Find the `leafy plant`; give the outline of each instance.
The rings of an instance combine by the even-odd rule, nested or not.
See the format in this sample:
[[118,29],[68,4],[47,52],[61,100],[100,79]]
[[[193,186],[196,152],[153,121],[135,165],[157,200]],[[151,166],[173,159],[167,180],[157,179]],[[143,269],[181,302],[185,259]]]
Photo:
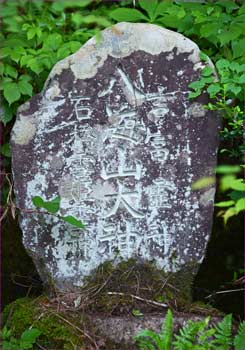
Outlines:
[[32,198],[32,200],[33,204],[38,208],[42,208],[46,210],[51,214],[56,216],[60,219],[78,228],[83,229],[85,228],[85,225],[79,220],[72,216],[62,216],[57,214],[60,208],[60,197],[57,197],[50,201],[44,201],[40,196],[36,196]]
[[[242,157],[244,150],[243,144],[241,141],[243,137],[243,112],[240,105],[244,100],[243,94],[244,90],[243,89],[245,77],[244,72],[245,65],[236,62],[221,58],[216,62],[215,67],[218,74],[218,79],[215,77],[211,68],[207,67],[203,69],[201,79],[193,82],[188,86],[195,91],[189,93],[189,97],[192,99],[198,97],[203,91],[207,93],[212,101],[206,107],[207,109],[220,112],[225,122],[225,126],[221,133],[224,139],[224,140],[231,141],[232,145],[231,149],[222,149],[221,152],[225,152],[234,157]],[[240,144],[233,148],[237,144],[237,140]],[[205,61],[205,56],[201,56]]]
[[1,335],[2,340],[0,343],[2,345],[2,349],[5,350],[32,350],[35,343],[36,343],[37,339],[41,334],[40,330],[35,328],[29,329],[24,331],[21,336],[19,340],[12,335],[12,331],[7,329],[5,326],[2,330]]
[[237,178],[236,174],[241,172],[242,167],[236,166],[219,166],[216,170],[216,174],[221,174],[222,176],[220,180],[220,188],[221,192],[225,192],[229,191],[227,194],[228,199],[224,201],[218,202],[215,205],[216,207],[223,208],[218,214],[218,215],[223,217],[225,225],[227,223],[228,219],[235,215],[239,214],[240,212],[245,210],[245,201],[244,197],[245,185],[243,178]]
[[245,324],[244,322],[239,325],[238,332],[233,339],[231,330],[232,326],[232,315],[226,315],[222,321],[221,321],[214,327],[209,327],[210,318],[208,317],[202,321],[188,321],[187,324],[180,329],[178,334],[175,334],[173,339],[173,317],[172,313],[169,309],[163,322],[160,334],[147,329],[139,332],[135,338],[140,350],[217,350],[231,350],[234,345],[234,350],[240,350],[244,349],[244,336]]
[[165,319],[163,322],[162,326],[161,331],[159,334],[147,329],[140,331],[136,337],[135,338],[138,342],[139,346],[141,350],[157,350],[155,349],[164,350],[170,350],[171,348],[172,335],[173,327],[173,317],[172,313],[170,309],[168,309]]

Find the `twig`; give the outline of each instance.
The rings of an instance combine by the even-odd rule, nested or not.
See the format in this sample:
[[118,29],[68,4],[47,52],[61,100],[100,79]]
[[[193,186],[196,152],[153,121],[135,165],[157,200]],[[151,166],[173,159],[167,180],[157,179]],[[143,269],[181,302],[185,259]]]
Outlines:
[[49,349],[45,348],[39,344],[37,343],[35,344],[42,350],[47,350]]
[[137,300],[152,304],[153,305],[163,307],[165,308],[169,306],[168,305],[163,303],[161,303],[151,300],[142,298],[138,296],[130,294],[127,294],[119,292],[109,292],[106,294],[110,295],[114,295],[127,296],[127,295]]
[[[80,333],[89,339],[91,343],[92,342],[95,346],[96,350],[99,350],[99,348],[96,342],[88,333],[81,329],[77,326],[71,323],[70,321],[63,317],[59,314],[55,312],[49,312],[53,314],[54,314],[54,315],[62,320],[68,324],[73,328],[77,330]],[[43,306],[46,308],[48,308],[45,305]]]
[[211,294],[205,297],[205,299],[207,299],[217,294],[222,294],[236,292],[241,291],[245,291],[245,289],[243,288],[239,289],[236,289],[223,291],[219,291]]
[[73,324],[69,321],[60,315],[59,314],[55,314],[57,317],[61,319],[72,327],[74,328],[82,334],[86,336],[95,346],[97,350],[99,350],[99,348],[95,340],[86,332],[75,325]]

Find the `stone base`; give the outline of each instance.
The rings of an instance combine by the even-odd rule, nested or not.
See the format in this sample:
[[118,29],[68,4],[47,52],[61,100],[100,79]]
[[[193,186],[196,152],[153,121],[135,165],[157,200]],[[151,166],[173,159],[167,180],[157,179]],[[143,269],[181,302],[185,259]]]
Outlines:
[[[119,316],[111,316],[101,317],[100,315],[96,315],[90,316],[90,319],[99,333],[107,338],[119,346],[113,349],[120,350],[127,350],[128,346],[130,346],[130,350],[136,350],[131,346],[136,343],[134,342],[134,338],[138,333],[144,329],[150,329],[156,332],[160,332],[162,324],[166,315],[167,310],[161,313],[149,314],[145,315],[141,317],[137,317],[125,315]],[[173,333],[176,333],[182,327],[190,320],[195,321],[201,321],[205,319],[208,315],[200,315],[192,313],[174,313],[173,318],[174,318],[173,323],[174,321]],[[222,320],[223,316],[213,316],[211,320],[210,325],[216,324]]]

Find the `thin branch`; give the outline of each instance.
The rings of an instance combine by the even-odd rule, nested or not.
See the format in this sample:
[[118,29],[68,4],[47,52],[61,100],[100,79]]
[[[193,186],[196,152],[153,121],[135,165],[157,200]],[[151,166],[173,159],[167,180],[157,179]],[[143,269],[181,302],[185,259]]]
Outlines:
[[245,291],[245,289],[243,288],[239,289],[236,289],[223,291],[219,291],[211,294],[205,297],[205,299],[207,299],[217,294],[221,294],[230,293],[234,292]]
[[135,295],[122,293],[120,292],[109,292],[106,294],[111,295],[128,296],[129,296],[137,300],[141,301],[157,306],[163,307],[165,308],[169,306],[166,304],[154,301],[153,300],[145,299]]
[[86,332],[70,322],[70,321],[66,319],[60,315],[59,314],[55,314],[56,316],[65,322],[78,331],[82,334],[86,336],[95,346],[97,350],[99,350],[99,348],[95,340]]

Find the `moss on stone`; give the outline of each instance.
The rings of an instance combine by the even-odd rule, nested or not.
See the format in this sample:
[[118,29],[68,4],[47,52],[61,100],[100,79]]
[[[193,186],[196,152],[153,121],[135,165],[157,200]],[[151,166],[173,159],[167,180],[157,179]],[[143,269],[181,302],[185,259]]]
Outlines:
[[[191,290],[193,279],[193,266],[189,266],[183,271],[177,273],[167,274],[156,268],[153,262],[142,262],[134,259],[130,259],[126,261],[116,262],[107,262],[99,266],[93,274],[86,279],[84,287],[81,288],[81,294],[85,296],[90,301],[83,308],[88,312],[105,312],[111,314],[126,313],[130,312],[135,308],[141,308],[147,312],[155,311],[156,307],[133,298],[132,295],[140,297],[144,299],[161,302],[168,303],[168,305],[182,309],[191,303]],[[112,291],[115,295],[111,294]]]
[[[84,342],[84,337],[73,329],[74,328],[58,317],[59,313],[51,308],[43,308],[41,304],[47,302],[46,297],[40,297],[36,299],[22,298],[17,300],[5,308],[3,314],[3,325],[12,330],[13,335],[18,339],[25,330],[31,328],[37,328],[41,331],[41,335],[39,339],[39,344],[49,349],[69,350],[73,350],[76,345],[81,347]],[[71,319],[71,324],[74,324],[74,319]],[[67,315],[63,316],[67,319]]]
[[[20,337],[25,330],[31,327],[38,328],[42,333],[38,341],[45,349],[60,350],[66,350],[83,349],[84,344],[89,341],[82,329],[88,330],[87,334],[92,334],[90,341],[95,333],[94,327],[89,320],[89,316],[101,315],[105,318],[114,315],[127,315],[132,314],[134,309],[140,310],[146,318],[148,313],[163,312],[161,307],[154,305],[148,301],[155,301],[166,304],[175,311],[188,312],[200,314],[217,315],[217,310],[200,303],[191,303],[190,288],[184,289],[185,273],[168,275],[155,268],[154,264],[149,262],[141,263],[131,258],[127,261],[122,261],[116,264],[112,262],[107,262],[99,267],[85,282],[84,286],[75,293],[58,295],[55,301],[49,300],[44,296],[35,299],[23,298],[17,300],[5,308],[3,314],[3,322],[13,333],[14,337]],[[116,345],[105,339],[106,335],[102,337],[105,344],[104,349],[108,350],[117,349]],[[81,296],[80,310],[74,309],[74,301],[77,296]],[[62,305],[64,301],[68,308],[63,307],[63,311],[58,311],[58,305]],[[186,276],[190,276],[190,271],[186,271]],[[188,285],[191,281],[185,281]],[[144,299],[140,301],[137,297]]]

